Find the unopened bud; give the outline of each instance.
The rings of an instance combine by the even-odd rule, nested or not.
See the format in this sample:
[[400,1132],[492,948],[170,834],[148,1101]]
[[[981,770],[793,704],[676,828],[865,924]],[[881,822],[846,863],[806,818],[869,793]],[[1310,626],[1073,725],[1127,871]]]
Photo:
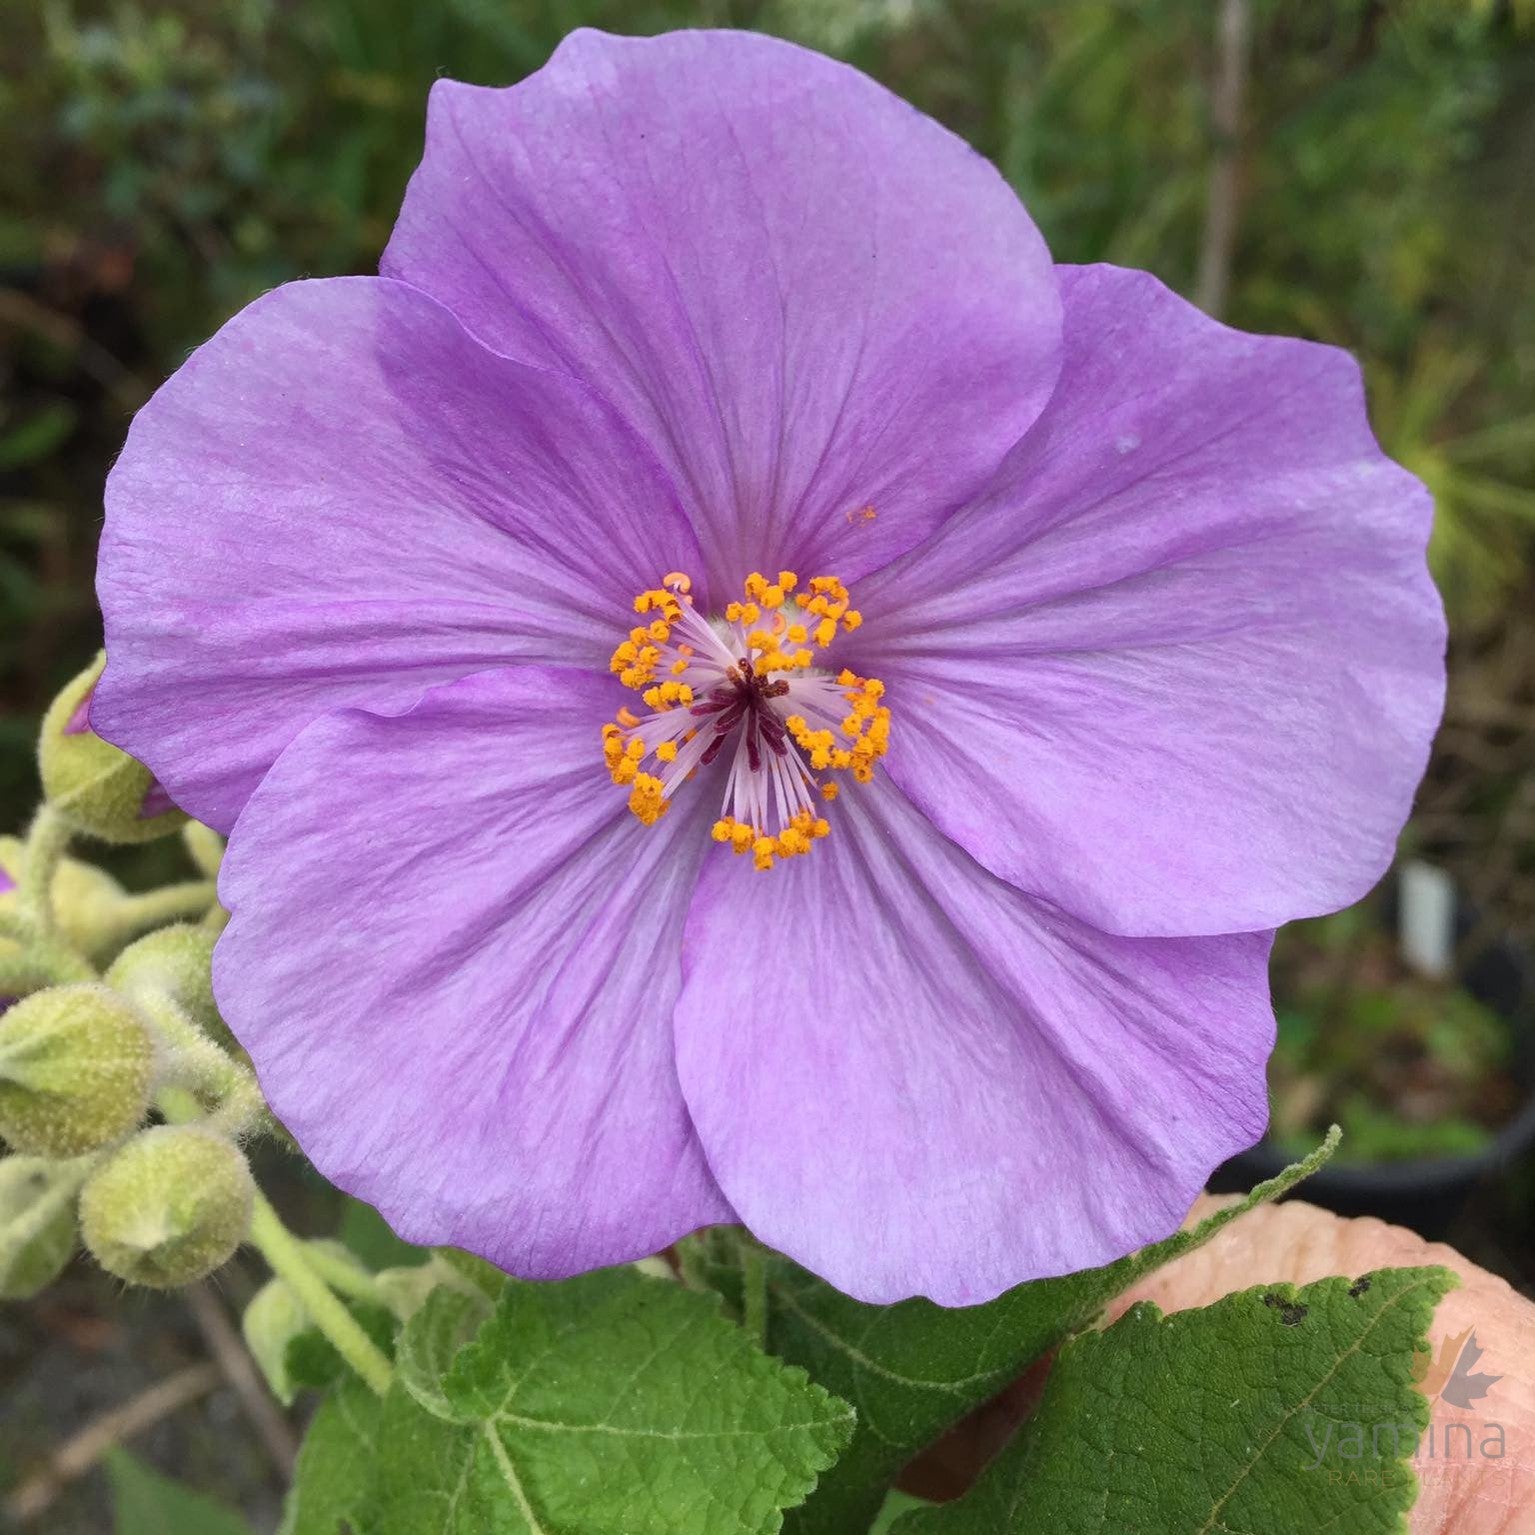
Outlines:
[[[66,857],[59,861],[52,882],[52,902],[60,931],[69,944],[92,960],[101,960],[120,939],[114,914],[124,895],[123,887],[108,872],[84,861]],[[22,877],[25,861],[25,845],[18,837],[0,836],[0,911],[17,905],[16,889]]]
[[216,935],[198,926],[178,924],[159,929],[134,942],[119,955],[106,974],[106,983],[130,998],[146,992],[170,997],[188,1014],[205,1035],[224,1048],[236,1048],[236,1042],[219,1014],[212,990],[211,963]]
[[105,1270],[128,1282],[163,1289],[189,1284],[211,1273],[230,1257],[249,1230],[255,1187],[244,1156],[231,1141],[199,1125],[162,1125],[142,1133],[119,1150],[87,1181],[80,1200],[81,1231],[86,1245]]
[[55,1279],[71,1257],[75,1242],[74,1190],[79,1180],[73,1170],[40,1158],[13,1155],[0,1161],[0,1299],[23,1300],[32,1297]]
[[113,843],[148,842],[176,830],[187,820],[146,767],[97,735],[89,724],[90,699],[106,662],[103,654],[65,687],[47,711],[39,738],[39,762],[45,795],[51,806],[81,830]]
[[150,1035],[135,1009],[103,985],[79,984],[40,990],[14,1004],[0,1018],[0,1133],[18,1152],[66,1158],[106,1145],[133,1130],[142,1120],[147,1108],[154,1053]]

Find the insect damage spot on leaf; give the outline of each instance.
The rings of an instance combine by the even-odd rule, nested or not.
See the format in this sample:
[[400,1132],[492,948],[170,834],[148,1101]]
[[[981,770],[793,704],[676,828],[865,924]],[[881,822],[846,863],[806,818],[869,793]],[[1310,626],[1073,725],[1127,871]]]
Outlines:
[[1279,1311],[1282,1325],[1293,1327],[1299,1324],[1308,1314],[1309,1308],[1303,1304],[1288,1302],[1281,1295],[1271,1292],[1263,1296],[1263,1305]]
[[1372,1281],[1371,1276],[1367,1274],[1358,1278],[1347,1292],[1350,1298],[1357,1299],[1369,1291]]

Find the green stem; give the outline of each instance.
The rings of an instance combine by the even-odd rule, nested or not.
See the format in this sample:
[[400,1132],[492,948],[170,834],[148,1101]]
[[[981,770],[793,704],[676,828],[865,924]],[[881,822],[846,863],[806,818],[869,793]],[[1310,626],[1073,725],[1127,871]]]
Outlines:
[[52,897],[53,877],[73,835],[73,827],[51,805],[45,804],[39,808],[27,835],[17,894],[19,912],[39,936],[48,937],[54,928],[54,913]]
[[313,1264],[313,1253],[286,1228],[264,1196],[257,1192],[248,1241],[261,1253],[273,1273],[288,1284],[320,1331],[364,1382],[379,1396],[387,1394],[393,1379],[392,1365],[326,1283]]
[[324,1281],[341,1294],[379,1306],[386,1305],[375,1276],[317,1243],[309,1243],[305,1249],[309,1262]]
[[747,1335],[761,1348],[766,1348],[768,1315],[767,1294],[767,1268],[766,1257],[761,1247],[748,1238],[743,1238],[740,1249],[743,1284],[742,1323]]
[[206,915],[216,900],[216,883],[212,880],[197,880],[178,883],[144,893],[125,896],[114,904],[110,917],[112,946],[117,947],[153,929],[178,920],[198,921]]

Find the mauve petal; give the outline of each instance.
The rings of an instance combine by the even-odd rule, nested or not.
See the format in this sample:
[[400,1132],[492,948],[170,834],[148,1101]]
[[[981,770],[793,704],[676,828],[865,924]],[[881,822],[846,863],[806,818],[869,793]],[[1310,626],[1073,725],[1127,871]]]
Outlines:
[[630,429],[579,382],[500,357],[475,341],[437,301],[395,281],[360,278],[290,284],[254,302],[198,350],[138,415],[107,488],[107,518],[97,574],[110,662],[90,707],[92,728],[145,762],[185,810],[226,831],[269,763],[311,718],[348,703],[403,706],[429,686],[514,659],[601,668],[631,622],[634,591],[697,559],[696,545],[664,474]]
[[949,1306],[983,1302],[1017,1283],[1104,1263],[1175,1229],[1214,1166],[1261,1135],[1266,1116],[1264,1064],[1274,1036],[1266,977],[1269,934],[1189,940],[1128,939],[1103,935],[990,875],[935,829],[888,783],[843,794],[831,836],[764,875],[722,851],[704,865],[685,934],[683,988],[676,1014],[678,1073],[714,1175],[744,1221],[761,1238],[859,1299],[882,1304],[920,1293]]
[[778,40],[741,32],[682,32],[642,40],[580,30],[566,39],[542,71],[502,91],[440,81],[431,92],[425,159],[412,182],[381,268],[436,295],[496,349],[583,377],[614,403],[657,449],[695,519],[716,590],[736,586],[750,569],[834,570],[849,580],[911,546],[982,482],[1043,407],[1058,367],[1060,298],[1046,248],[1026,212],[993,168],[955,137],[852,68]]
[[377,1206],[407,1240],[465,1247],[524,1277],[558,1277],[654,1252],[699,1225],[732,1218],[703,1160],[677,1084],[669,1020],[679,985],[680,932],[708,829],[701,795],[653,829],[630,817],[601,764],[596,726],[613,712],[620,689],[603,676],[532,668],[483,674],[430,691],[408,712],[391,718],[348,709],[315,722],[285,750],[240,817],[221,876],[221,897],[234,915],[214,957],[220,1010],[252,1056],[273,1109],[326,1177]]
[[1443,701],[1445,620],[1423,557],[1433,509],[1422,484],[1381,454],[1368,427],[1358,368],[1344,352],[1310,343],[1242,334],[1213,322],[1145,274],[1097,267],[1063,270],[1067,349],[1060,383],[1047,411],[1005,465],[994,493],[857,592],[866,620],[852,664],[885,678],[895,717],[887,768],[928,816],[993,872],[1109,931],[1171,937],[1261,929],[1350,904],[1385,872],[1423,770]]

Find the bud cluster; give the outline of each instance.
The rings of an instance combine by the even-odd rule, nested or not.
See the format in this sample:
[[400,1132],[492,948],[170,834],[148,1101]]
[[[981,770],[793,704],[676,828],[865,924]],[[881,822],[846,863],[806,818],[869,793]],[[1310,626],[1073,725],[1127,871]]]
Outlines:
[[[197,1280],[225,1262],[249,1231],[256,1191],[239,1139],[258,1127],[264,1111],[251,1074],[214,1001],[210,971],[219,918],[212,887],[222,853],[222,838],[188,820],[164,795],[147,770],[90,730],[90,700],[104,663],[100,658],[61,692],[45,719],[39,751],[46,802],[26,839],[0,837],[0,1136],[12,1153],[0,1158],[0,1298],[29,1297],[57,1276],[80,1240],[104,1269],[129,1282],[165,1288]],[[129,893],[106,872],[67,854],[73,837],[86,834],[116,842],[142,842],[182,828],[197,878],[140,895]]]

